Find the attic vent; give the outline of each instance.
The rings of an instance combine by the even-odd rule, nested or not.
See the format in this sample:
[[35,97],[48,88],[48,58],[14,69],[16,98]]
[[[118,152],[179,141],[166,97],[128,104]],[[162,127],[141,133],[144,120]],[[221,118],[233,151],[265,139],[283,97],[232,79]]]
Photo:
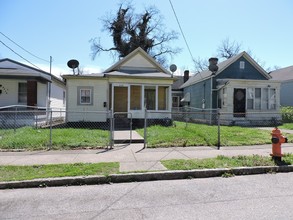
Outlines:
[[244,61],[240,61],[240,69],[244,69],[245,67],[245,62]]

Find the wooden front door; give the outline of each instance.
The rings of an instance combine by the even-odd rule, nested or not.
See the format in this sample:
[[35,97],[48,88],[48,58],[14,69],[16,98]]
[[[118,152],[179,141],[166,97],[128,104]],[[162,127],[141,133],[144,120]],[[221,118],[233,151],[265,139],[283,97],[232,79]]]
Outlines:
[[27,105],[30,106],[37,106],[37,81],[27,81]]
[[115,85],[114,90],[114,112],[127,112],[128,110],[128,87],[116,87]]
[[246,89],[241,89],[235,88],[234,91],[234,97],[233,106],[234,112],[233,110],[234,116],[235,117],[245,117],[246,109]]

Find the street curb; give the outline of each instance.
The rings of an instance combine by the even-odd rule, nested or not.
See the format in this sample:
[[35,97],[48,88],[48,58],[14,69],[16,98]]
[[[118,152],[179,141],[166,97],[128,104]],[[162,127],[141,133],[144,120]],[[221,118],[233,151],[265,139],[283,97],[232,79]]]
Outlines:
[[83,185],[91,185],[112,183],[135,182],[149,181],[164,180],[187,179],[196,178],[202,178],[217,177],[225,175],[223,174],[240,175],[245,175],[264,174],[268,173],[289,172],[293,172],[293,165],[286,166],[272,166],[250,167],[224,168],[212,169],[190,170],[161,171],[153,172],[140,173],[118,174],[112,174],[108,176],[86,176],[68,177],[56,178],[38,179],[22,181],[18,181],[0,182],[0,189],[27,188],[52,187],[60,186]]

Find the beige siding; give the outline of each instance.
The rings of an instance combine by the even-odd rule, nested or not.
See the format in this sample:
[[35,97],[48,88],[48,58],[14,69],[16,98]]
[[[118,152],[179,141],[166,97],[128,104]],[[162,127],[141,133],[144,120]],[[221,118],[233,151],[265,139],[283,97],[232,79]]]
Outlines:
[[138,79],[128,78],[110,78],[109,81],[109,83],[121,83],[138,84],[142,84],[159,85],[171,85],[173,84],[173,80],[169,78],[167,79],[142,79],[136,78]]
[[147,59],[140,54],[137,54],[137,55],[133,57],[124,63],[123,63],[122,67],[132,67],[130,68],[138,67],[135,69],[144,67],[149,68],[155,68],[153,69],[157,68],[151,63],[150,62],[146,60]]
[[[68,112],[67,115],[67,121],[73,122],[76,121],[106,121],[107,115],[103,113],[85,113],[91,111],[107,111],[107,107],[104,107],[104,102],[109,103],[108,98],[108,83],[106,79],[67,79],[67,103],[66,108]],[[93,87],[93,96],[92,105],[79,105],[78,103],[79,99],[78,94],[78,87]]]

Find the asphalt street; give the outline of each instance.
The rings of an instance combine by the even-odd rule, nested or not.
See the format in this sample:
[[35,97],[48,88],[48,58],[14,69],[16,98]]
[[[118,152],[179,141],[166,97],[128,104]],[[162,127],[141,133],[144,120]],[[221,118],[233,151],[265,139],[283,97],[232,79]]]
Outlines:
[[103,219],[185,219],[274,219],[293,219],[293,173],[279,173],[277,174],[269,174],[245,176],[239,176],[228,178],[215,178],[180,180],[124,183],[120,184],[83,186],[58,187],[26,189],[0,190],[0,219]]

